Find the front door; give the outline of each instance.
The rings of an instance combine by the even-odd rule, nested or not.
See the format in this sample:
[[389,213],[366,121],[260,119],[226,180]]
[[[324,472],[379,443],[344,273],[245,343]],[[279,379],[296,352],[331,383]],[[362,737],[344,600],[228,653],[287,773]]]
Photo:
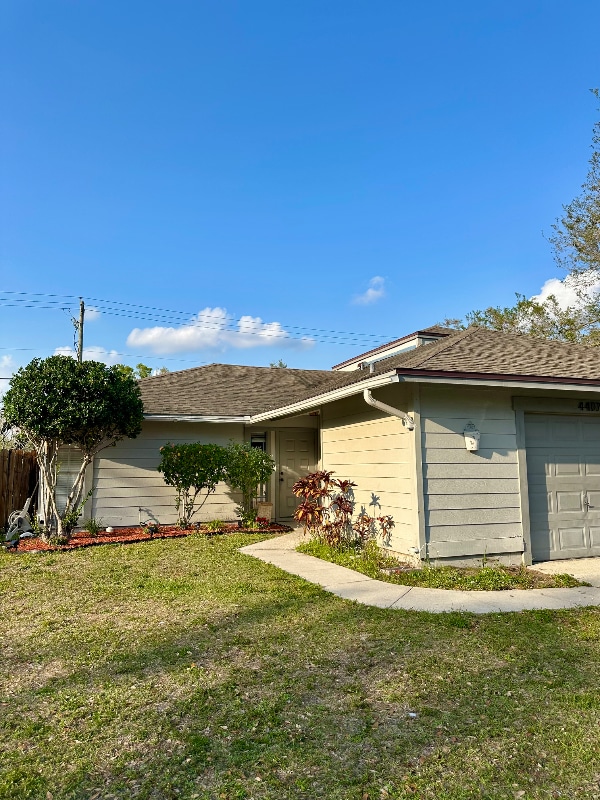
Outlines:
[[600,418],[532,414],[525,417],[532,556],[534,560],[565,559],[600,555]]
[[315,430],[308,430],[294,429],[278,431],[278,463],[277,467],[279,491],[278,504],[278,518],[287,519],[292,517],[299,500],[292,492],[292,487],[297,480],[316,470],[315,438]]

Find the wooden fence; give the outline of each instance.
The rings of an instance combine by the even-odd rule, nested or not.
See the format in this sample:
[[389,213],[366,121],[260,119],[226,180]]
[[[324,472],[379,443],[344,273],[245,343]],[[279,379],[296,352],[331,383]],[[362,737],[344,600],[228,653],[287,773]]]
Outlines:
[[[8,450],[0,449],[0,530],[6,525],[8,518],[12,511],[22,509],[26,500],[33,492],[36,486],[38,473],[35,453],[21,450]],[[30,508],[30,513],[33,509],[36,498],[35,497]]]

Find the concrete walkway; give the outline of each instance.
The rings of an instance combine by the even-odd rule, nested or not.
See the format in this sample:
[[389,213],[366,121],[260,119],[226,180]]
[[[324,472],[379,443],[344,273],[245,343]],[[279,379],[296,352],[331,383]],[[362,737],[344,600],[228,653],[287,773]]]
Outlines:
[[304,538],[300,530],[279,537],[242,547],[240,551],[305,579],[342,598],[381,608],[434,612],[465,611],[479,614],[497,612],[510,612],[539,609],[562,609],[600,605],[600,587],[589,587],[525,590],[493,591],[457,591],[403,586],[373,579],[349,569],[297,552],[294,547]]
[[549,574],[557,574],[566,573],[573,576],[580,581],[587,582],[596,587],[600,587],[600,557],[594,558],[584,558],[538,562],[534,564],[533,569]]

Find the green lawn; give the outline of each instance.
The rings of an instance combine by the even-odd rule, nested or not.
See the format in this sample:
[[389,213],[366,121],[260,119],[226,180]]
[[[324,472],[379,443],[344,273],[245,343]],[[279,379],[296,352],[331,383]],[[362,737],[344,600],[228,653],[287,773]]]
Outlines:
[[478,616],[461,613],[440,615],[372,609],[346,602],[277,569],[239,553],[236,547],[260,537],[234,536],[207,540],[201,537],[42,555],[0,555],[1,618],[0,797],[4,800],[147,798],[366,800],[386,798],[600,798],[600,613],[599,609]]
[[476,567],[460,568],[425,564],[419,568],[388,572],[384,569],[404,566],[396,558],[386,555],[373,540],[362,550],[355,547],[342,548],[329,545],[314,539],[302,543],[297,547],[297,551],[352,569],[375,579],[406,586],[473,591],[489,591],[514,589],[567,588],[591,585],[580,581],[567,574],[548,575],[523,566],[517,567],[506,567],[491,561]]

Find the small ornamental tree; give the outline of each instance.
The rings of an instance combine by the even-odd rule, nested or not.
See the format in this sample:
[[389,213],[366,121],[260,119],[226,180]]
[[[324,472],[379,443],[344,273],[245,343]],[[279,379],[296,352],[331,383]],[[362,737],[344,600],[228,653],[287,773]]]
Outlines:
[[225,480],[231,488],[242,493],[242,503],[239,511],[243,520],[247,522],[255,518],[254,501],[257,496],[259,486],[267,482],[275,469],[275,462],[263,449],[251,447],[249,443],[242,444],[231,442],[226,449],[226,473]]
[[[57,355],[44,359],[35,359],[13,376],[3,402],[3,414],[7,425],[18,428],[35,449],[45,490],[42,510],[48,534],[52,518],[56,520],[58,536],[68,535],[80,511],[86,469],[98,452],[126,437],[135,438],[141,431],[143,407],[139,389],[135,380],[122,374],[118,368],[94,361],[79,362],[68,356]],[[68,495],[64,509],[57,509],[55,493],[57,476],[60,466],[58,459],[59,448],[65,445],[75,446],[81,452],[82,462]]]
[[[216,444],[204,444],[196,443],[174,444],[168,443],[160,448],[161,458],[158,469],[162,474],[166,484],[176,489],[176,507],[178,514],[178,525],[184,529],[188,528],[192,518],[203,506],[210,494],[215,492],[217,484],[225,479],[226,448]],[[197,508],[196,501],[203,490],[205,494]]]

